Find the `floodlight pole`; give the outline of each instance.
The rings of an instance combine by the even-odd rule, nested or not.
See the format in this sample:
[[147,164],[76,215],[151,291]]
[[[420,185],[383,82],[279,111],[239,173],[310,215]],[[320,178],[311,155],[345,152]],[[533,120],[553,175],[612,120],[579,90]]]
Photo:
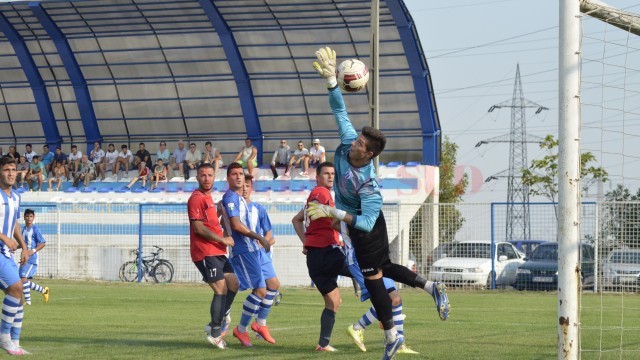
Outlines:
[[579,284],[581,273],[579,258],[580,248],[579,217],[580,195],[580,62],[580,0],[561,0],[559,11],[559,117],[558,188],[558,350],[558,360],[576,360],[580,358],[579,333],[580,320],[579,315]]
[[[370,94],[369,105],[369,113],[372,127],[379,129],[380,124],[379,123],[379,0],[371,0],[370,47],[370,59],[369,70],[370,74],[369,81],[369,90]],[[374,164],[376,175],[379,175],[379,157],[374,158]]]

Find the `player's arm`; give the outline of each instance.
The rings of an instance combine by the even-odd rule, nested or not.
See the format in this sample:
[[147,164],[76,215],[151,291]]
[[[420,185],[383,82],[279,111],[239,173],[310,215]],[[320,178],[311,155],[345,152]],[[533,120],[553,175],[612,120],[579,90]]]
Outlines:
[[268,241],[261,235],[255,232],[250,229],[244,224],[243,224],[238,216],[234,216],[229,219],[230,221],[230,226],[232,230],[237,232],[247,237],[257,240],[265,249],[268,253],[270,250],[270,245]]
[[26,250],[27,248],[25,241],[24,243],[24,239],[22,236],[22,232],[20,228],[20,226],[18,222],[16,222],[16,224],[14,228],[14,237],[17,242],[17,246],[22,249],[21,254],[21,258],[20,263],[22,264],[26,264],[28,260],[30,255],[28,251]]
[[263,206],[259,205],[259,218],[260,228],[263,230],[265,239],[268,241],[272,247],[276,241],[273,235],[272,229],[272,225],[270,219],[266,210]]
[[32,253],[29,255],[32,255],[43,249],[46,245],[46,241],[44,238],[42,234],[37,227],[34,227],[34,233],[36,240],[37,245],[33,250],[32,248]]
[[306,238],[305,236],[304,215],[304,209],[301,209],[292,219],[292,224],[296,233],[298,237],[304,245],[304,243]]
[[346,221],[359,230],[367,231],[371,231],[380,213],[383,202],[382,196],[375,183],[372,179],[371,181],[361,188],[358,192],[361,202],[361,215],[353,216],[353,222]]
[[235,241],[230,237],[220,237],[205,226],[203,220],[191,219],[191,223],[194,229],[194,232],[201,237],[211,242],[219,242],[225,244],[223,245],[228,245],[233,246]]
[[268,230],[265,234],[264,236],[267,240],[270,246],[273,246],[276,242],[276,241],[271,230]]

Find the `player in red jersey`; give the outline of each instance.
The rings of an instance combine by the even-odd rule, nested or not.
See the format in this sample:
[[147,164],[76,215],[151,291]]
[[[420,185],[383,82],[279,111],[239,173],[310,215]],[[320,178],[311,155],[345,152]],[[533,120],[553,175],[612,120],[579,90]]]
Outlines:
[[208,341],[219,348],[226,349],[226,344],[221,334],[221,329],[224,316],[225,302],[227,290],[224,273],[233,272],[227,257],[227,246],[235,244],[231,237],[224,237],[218,218],[216,207],[211,194],[215,177],[214,168],[210,163],[202,163],[197,170],[197,179],[199,186],[192,194],[188,201],[188,215],[190,222],[190,252],[192,260],[203,276],[203,280],[211,287],[214,293],[210,308],[211,322],[211,331],[207,336]]
[[335,206],[330,192],[333,187],[335,172],[333,164],[329,162],[325,162],[318,165],[316,173],[317,186],[311,192],[307,200],[307,205],[291,220],[298,236],[303,243],[304,248],[303,252],[307,255],[307,264],[309,275],[324,299],[325,307],[321,316],[321,326],[319,342],[316,348],[317,351],[337,351],[329,344],[335,320],[335,315],[341,302],[337,281],[339,275],[351,277],[346,261],[345,254],[341,246],[338,232],[332,228],[332,218],[320,218],[314,221],[307,217],[305,209],[308,204],[313,202],[330,206]]

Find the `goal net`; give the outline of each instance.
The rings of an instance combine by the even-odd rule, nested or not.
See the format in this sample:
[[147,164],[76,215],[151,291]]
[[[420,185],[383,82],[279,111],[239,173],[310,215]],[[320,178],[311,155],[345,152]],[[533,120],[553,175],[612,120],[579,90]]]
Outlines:
[[590,189],[591,196],[597,197],[599,208],[599,232],[595,241],[598,251],[596,293],[583,292],[580,302],[580,356],[585,359],[640,359],[640,302],[637,293],[640,289],[640,153],[640,66],[640,7],[637,2],[623,2],[628,8],[615,8],[596,0],[581,0],[581,85],[580,90],[582,151],[594,154],[608,173],[608,180],[596,190]]

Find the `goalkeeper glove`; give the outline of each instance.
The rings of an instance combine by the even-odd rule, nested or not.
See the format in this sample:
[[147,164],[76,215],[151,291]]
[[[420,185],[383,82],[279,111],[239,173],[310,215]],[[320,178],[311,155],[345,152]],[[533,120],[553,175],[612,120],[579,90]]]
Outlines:
[[334,218],[338,220],[342,221],[346,215],[346,212],[338,209],[334,207],[320,204],[311,202],[308,206],[306,210],[307,214],[311,220],[315,220],[321,218]]
[[318,61],[314,62],[313,65],[319,75],[326,79],[328,88],[333,88],[337,86],[336,71],[336,52],[328,47],[323,48],[315,52]]

